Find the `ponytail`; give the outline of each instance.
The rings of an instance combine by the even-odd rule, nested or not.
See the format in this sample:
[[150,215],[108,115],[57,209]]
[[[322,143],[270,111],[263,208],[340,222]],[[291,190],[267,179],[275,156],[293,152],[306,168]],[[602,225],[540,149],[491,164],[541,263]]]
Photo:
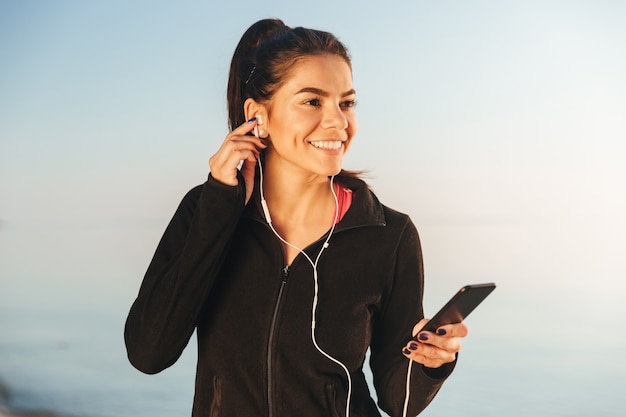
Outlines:
[[265,19],[257,22],[250,27],[244,34],[240,40],[236,48],[231,61],[227,91],[227,96],[229,119],[229,126],[231,130],[245,122],[244,115],[243,104],[247,98],[246,85],[254,74],[255,69],[255,64],[252,58],[255,50],[264,40],[269,38],[279,31],[289,29],[280,19]]

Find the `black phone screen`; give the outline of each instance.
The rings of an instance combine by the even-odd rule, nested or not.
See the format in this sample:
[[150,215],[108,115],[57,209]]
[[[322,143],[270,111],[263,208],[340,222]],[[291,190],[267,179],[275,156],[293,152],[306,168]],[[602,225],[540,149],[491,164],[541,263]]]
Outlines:
[[464,286],[436,313],[423,329],[434,333],[438,327],[447,324],[459,323],[463,321],[496,287],[494,283],[487,283],[485,284],[477,284]]

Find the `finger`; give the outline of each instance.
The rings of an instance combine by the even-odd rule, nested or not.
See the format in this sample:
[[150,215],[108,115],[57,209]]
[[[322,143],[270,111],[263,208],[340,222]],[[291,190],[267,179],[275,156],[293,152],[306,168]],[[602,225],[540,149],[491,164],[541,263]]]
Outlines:
[[251,131],[252,133],[259,123],[256,117],[254,117],[243,123],[229,133],[224,140],[224,144],[232,142],[237,142],[241,141],[254,143],[256,147],[260,150],[267,148],[268,144],[266,140],[255,135],[250,135]]
[[[454,353],[460,351],[461,347],[461,338],[457,337],[445,336],[439,336],[432,334],[426,339],[419,338],[424,345],[428,345],[439,349]],[[422,334],[420,332],[420,337]]]
[[243,123],[234,129],[233,129],[231,133],[235,135],[245,135],[250,132],[252,132],[257,125],[257,121],[256,117],[254,117]]
[[[215,154],[209,158],[209,166],[213,177],[223,183],[230,185],[237,185],[237,170],[242,161],[255,162],[262,150],[267,148],[268,144],[265,140],[249,134],[257,126],[257,118],[252,118],[236,128],[227,135],[221,146]],[[249,165],[247,165],[247,182],[251,179]]]
[[235,135],[231,132],[226,138],[222,146],[218,152],[222,151],[228,153],[234,150],[247,149],[259,151],[268,148],[268,143],[265,139],[250,135]]
[[415,337],[418,333],[429,321],[430,320],[425,318],[421,320],[414,326],[412,333],[413,336]]
[[449,352],[430,345],[413,341],[408,344],[402,351],[403,355],[408,358],[429,368],[438,368],[446,363],[453,362],[456,358],[455,352]]
[[[467,327],[464,323],[458,323],[454,324],[450,324],[441,326],[437,328],[436,333],[425,331],[419,331],[415,337],[416,339],[421,341],[425,341],[434,336],[462,337],[466,337],[468,335],[469,331]],[[414,328],[418,328],[421,322],[420,323]]]
[[436,347],[453,352],[458,352],[461,347],[461,338],[466,336],[468,333],[467,327],[461,323],[442,326],[437,329],[437,333],[433,333],[424,331],[419,332],[415,339],[421,342],[436,346]]
[[[234,140],[240,140],[253,141],[262,149],[267,146],[266,141],[257,135],[255,129],[260,124],[256,117],[250,119],[236,128],[232,130],[230,134],[227,136],[225,141]],[[249,133],[254,133],[252,135]]]
[[465,337],[469,334],[469,330],[467,326],[462,322],[461,323],[451,324],[441,326],[436,330],[437,335],[442,336],[461,337]]
[[253,146],[249,147],[242,147],[235,149],[224,159],[223,168],[227,170],[236,170],[240,165],[242,161],[256,161],[259,155],[259,151]]
[[244,142],[242,143],[233,143],[223,147],[209,159],[209,164],[212,170],[231,170],[236,169],[240,162],[251,157],[253,158],[257,156],[259,152],[253,144]]
[[253,144],[249,143],[244,143],[237,146],[232,145],[223,150],[224,147],[209,159],[209,166],[213,177],[217,180],[228,185],[237,185],[237,169],[241,161],[255,161],[259,154],[259,152]]
[[240,160],[246,159],[249,152],[254,153],[256,157],[257,154],[268,145],[261,140],[252,136],[246,136],[242,137],[240,136],[231,140],[223,145],[221,153],[228,157],[242,154],[246,156],[240,158]]

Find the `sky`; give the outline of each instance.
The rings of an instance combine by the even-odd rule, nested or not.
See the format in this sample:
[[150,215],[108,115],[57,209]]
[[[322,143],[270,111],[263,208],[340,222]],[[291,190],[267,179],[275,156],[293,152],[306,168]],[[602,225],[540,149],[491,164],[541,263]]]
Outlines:
[[[499,288],[471,318],[472,335],[503,338],[531,354],[506,361],[520,369],[571,370],[572,360],[558,348],[582,349],[602,359],[580,380],[593,381],[626,367],[610,355],[623,350],[626,315],[621,302],[626,294],[626,64],[626,1],[530,0],[521,2],[484,0],[353,2],[324,0],[302,3],[291,1],[140,1],[0,0],[0,308],[52,310],[115,312],[123,317],[133,300],[159,238],[185,192],[208,177],[208,160],[228,133],[225,97],[229,60],[242,33],[259,18],[279,17],[292,26],[306,26],[333,32],[350,48],[360,129],[345,161],[345,168],[367,171],[366,179],[384,204],[410,215],[420,232],[426,272],[425,305],[427,316],[464,284],[495,281]],[[20,334],[18,312],[10,320],[0,317],[4,334]],[[594,344],[595,336],[579,337],[581,331],[602,326],[601,344]],[[588,356],[574,360],[592,367]],[[459,393],[468,381],[459,379]],[[603,387],[595,399],[608,395]]]
[[626,236],[626,78],[626,4],[618,1],[404,1],[366,5],[323,1],[302,5],[287,1],[241,2],[236,7],[212,1],[151,2],[1,1],[0,12],[0,237],[3,278],[40,275],[43,267],[62,279],[81,276],[88,269],[107,278],[106,285],[97,275],[90,284],[127,290],[136,287],[165,225],[185,192],[206,179],[209,159],[227,133],[225,93],[229,61],[237,40],[247,27],[260,18],[279,17],[292,26],[307,26],[334,32],[351,50],[358,101],[359,131],[344,167],[367,170],[367,180],[384,203],[411,216],[421,233],[427,269],[435,278],[454,283],[470,280],[496,280],[511,285],[586,286],[590,276],[604,285],[624,288],[623,243]]

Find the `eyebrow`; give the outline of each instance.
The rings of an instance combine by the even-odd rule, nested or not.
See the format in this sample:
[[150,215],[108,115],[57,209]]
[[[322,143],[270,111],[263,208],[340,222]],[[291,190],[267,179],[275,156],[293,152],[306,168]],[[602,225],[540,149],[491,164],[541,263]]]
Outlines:
[[[296,94],[306,93],[310,93],[318,95],[324,97],[326,97],[330,95],[329,93],[323,90],[313,87],[305,87],[298,91]],[[350,89],[342,94],[341,97],[344,97],[356,94],[356,92],[354,89]]]

